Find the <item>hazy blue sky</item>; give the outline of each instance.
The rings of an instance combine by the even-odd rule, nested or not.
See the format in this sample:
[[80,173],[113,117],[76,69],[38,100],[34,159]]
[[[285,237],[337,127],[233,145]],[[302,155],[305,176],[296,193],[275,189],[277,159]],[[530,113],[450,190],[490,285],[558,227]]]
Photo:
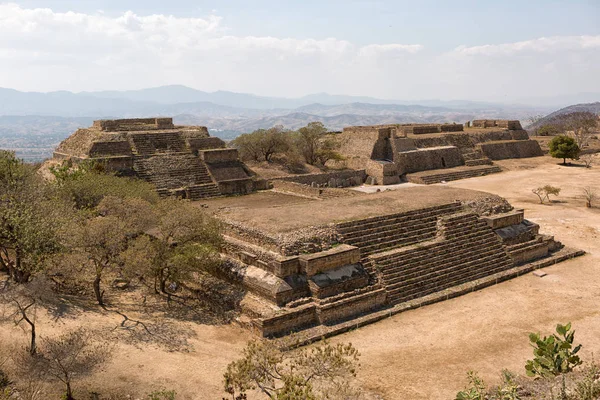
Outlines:
[[584,92],[600,92],[600,0],[543,1],[539,0],[367,1],[310,0],[298,1],[236,1],[142,0],[138,1],[32,0],[6,2],[0,1],[0,86],[26,90],[87,90],[140,88],[168,84],[183,84],[206,91],[225,90],[292,97],[322,91],[339,94],[367,95],[408,100],[429,98],[458,99],[514,100],[525,97]]

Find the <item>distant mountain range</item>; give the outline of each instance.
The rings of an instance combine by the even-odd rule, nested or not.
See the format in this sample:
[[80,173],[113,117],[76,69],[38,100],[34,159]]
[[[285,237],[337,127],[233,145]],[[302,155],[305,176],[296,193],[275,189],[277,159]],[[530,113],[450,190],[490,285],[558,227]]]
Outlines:
[[327,116],[346,114],[371,115],[386,115],[432,113],[458,111],[485,114],[489,112],[500,112],[516,114],[529,113],[533,111],[550,111],[549,107],[542,107],[459,100],[448,101],[434,100],[425,100],[417,102],[409,102],[397,100],[387,100],[361,96],[332,95],[325,93],[314,94],[298,98],[286,98],[266,97],[249,94],[220,91],[209,93],[183,86],[174,85],[131,91],[110,91],[74,93],[63,91],[45,93],[20,91],[0,88],[0,115],[48,115],[66,117],[121,117],[190,114],[209,117],[233,117],[252,118],[286,114],[297,112]]
[[577,104],[562,108],[549,114],[537,121],[528,128],[533,129],[538,128],[553,121],[558,117],[562,115],[574,112],[591,112],[595,114],[600,115],[600,102],[595,102],[593,103],[589,103]]
[[[544,106],[509,104],[462,100],[425,100],[414,102],[381,99],[361,96],[331,95],[324,92],[297,98],[266,97],[249,94],[220,91],[210,93],[178,85],[173,85],[139,90],[87,92],[76,93],[61,91],[45,93],[20,91],[0,88],[0,147],[15,149],[23,154],[24,149],[36,148],[32,159],[38,159],[40,154],[49,155],[53,146],[73,132],[78,127],[89,126],[92,120],[104,119],[162,116],[172,116],[177,124],[190,124],[207,126],[212,134],[229,140],[243,133],[276,125],[282,125],[290,129],[296,129],[313,121],[322,121],[329,130],[341,130],[344,126],[418,122],[463,122],[478,118],[527,120],[530,116],[547,114],[556,108]],[[588,93],[585,98],[595,96]]]

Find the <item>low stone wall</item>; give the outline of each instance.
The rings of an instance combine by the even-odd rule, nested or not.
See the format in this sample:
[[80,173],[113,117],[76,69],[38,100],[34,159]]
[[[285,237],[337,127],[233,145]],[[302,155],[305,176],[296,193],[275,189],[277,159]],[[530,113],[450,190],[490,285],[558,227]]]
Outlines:
[[217,137],[195,137],[191,138],[186,139],[191,151],[197,155],[199,150],[213,149],[225,148],[225,142],[221,139]]
[[311,254],[304,254],[299,256],[301,272],[309,276],[313,275],[333,269],[349,264],[357,264],[360,260],[360,251],[358,247],[343,244],[324,251]]
[[89,157],[114,156],[132,156],[131,146],[129,142],[125,140],[119,141],[94,142],[91,147],[89,151]]
[[[275,181],[279,180],[299,183],[307,185],[312,185],[313,183],[320,186],[325,185],[332,187],[342,187],[357,186],[363,183],[367,177],[365,170],[345,170],[341,171],[337,171],[324,173],[299,175],[276,178],[270,180]],[[329,186],[333,182],[335,186]]]
[[498,229],[514,225],[520,224],[524,219],[524,209],[519,209],[508,213],[498,214],[487,216],[483,216],[480,218],[487,223],[490,228],[494,229]]
[[318,319],[321,324],[326,324],[346,319],[366,312],[373,311],[382,306],[386,303],[386,293],[384,289],[380,289],[360,295],[355,296],[332,303],[320,306],[317,310],[317,315]]
[[520,122],[517,120],[474,120],[470,125],[476,128],[487,128],[498,127],[505,128],[511,130],[517,130],[522,129]]
[[204,150],[199,152],[199,157],[207,163],[212,163],[225,162],[238,161],[238,149],[218,149]]
[[280,336],[288,334],[294,331],[297,331],[305,327],[317,324],[316,305],[307,305],[305,306],[301,306],[287,313],[269,318],[261,319],[256,321],[257,327],[264,337]]
[[225,195],[240,194],[248,194],[254,192],[254,184],[252,179],[248,177],[249,178],[236,179],[224,181],[218,181],[219,190],[221,194]]
[[460,151],[457,147],[451,146],[445,146],[447,147],[429,148],[397,153],[394,161],[397,166],[399,174],[410,173],[428,170],[448,168],[455,167],[463,165],[463,159]]
[[481,143],[477,145],[487,157],[493,160],[497,160],[517,158],[524,158],[542,156],[543,154],[538,142],[534,140],[521,140],[517,141],[496,142],[486,143]]
[[405,134],[425,134],[447,132],[458,132],[463,131],[464,128],[462,124],[412,124],[408,125],[401,125],[397,128]]
[[215,181],[219,183],[223,181],[236,180],[246,179],[250,179],[250,176],[247,172],[242,162],[235,160],[237,161],[230,161],[214,163],[206,163],[207,167]]
[[174,127],[172,118],[137,118],[133,119],[102,120],[93,121],[93,127],[105,131],[128,131],[141,130],[164,129],[171,129]]

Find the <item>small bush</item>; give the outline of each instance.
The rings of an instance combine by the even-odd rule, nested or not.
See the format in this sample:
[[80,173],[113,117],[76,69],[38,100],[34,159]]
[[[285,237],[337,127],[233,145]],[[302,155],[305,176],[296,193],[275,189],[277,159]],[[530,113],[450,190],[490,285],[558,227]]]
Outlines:
[[581,345],[573,346],[575,331],[571,331],[571,322],[566,325],[558,324],[556,328],[557,333],[550,336],[541,338],[539,333],[531,333],[529,337],[532,347],[534,347],[534,353],[535,359],[527,361],[525,367],[527,375],[533,377],[549,377],[572,371],[574,367],[579,366],[582,362],[577,354],[581,348]]

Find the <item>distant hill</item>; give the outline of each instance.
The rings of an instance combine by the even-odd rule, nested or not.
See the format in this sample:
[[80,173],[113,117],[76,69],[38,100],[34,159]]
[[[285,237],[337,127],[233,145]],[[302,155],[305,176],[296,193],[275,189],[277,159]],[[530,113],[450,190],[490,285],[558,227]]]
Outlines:
[[591,112],[595,114],[600,115],[600,102],[589,103],[577,104],[565,107],[551,113],[547,115],[526,128],[531,129],[535,129],[539,127],[550,123],[560,116],[566,114],[574,112]]

